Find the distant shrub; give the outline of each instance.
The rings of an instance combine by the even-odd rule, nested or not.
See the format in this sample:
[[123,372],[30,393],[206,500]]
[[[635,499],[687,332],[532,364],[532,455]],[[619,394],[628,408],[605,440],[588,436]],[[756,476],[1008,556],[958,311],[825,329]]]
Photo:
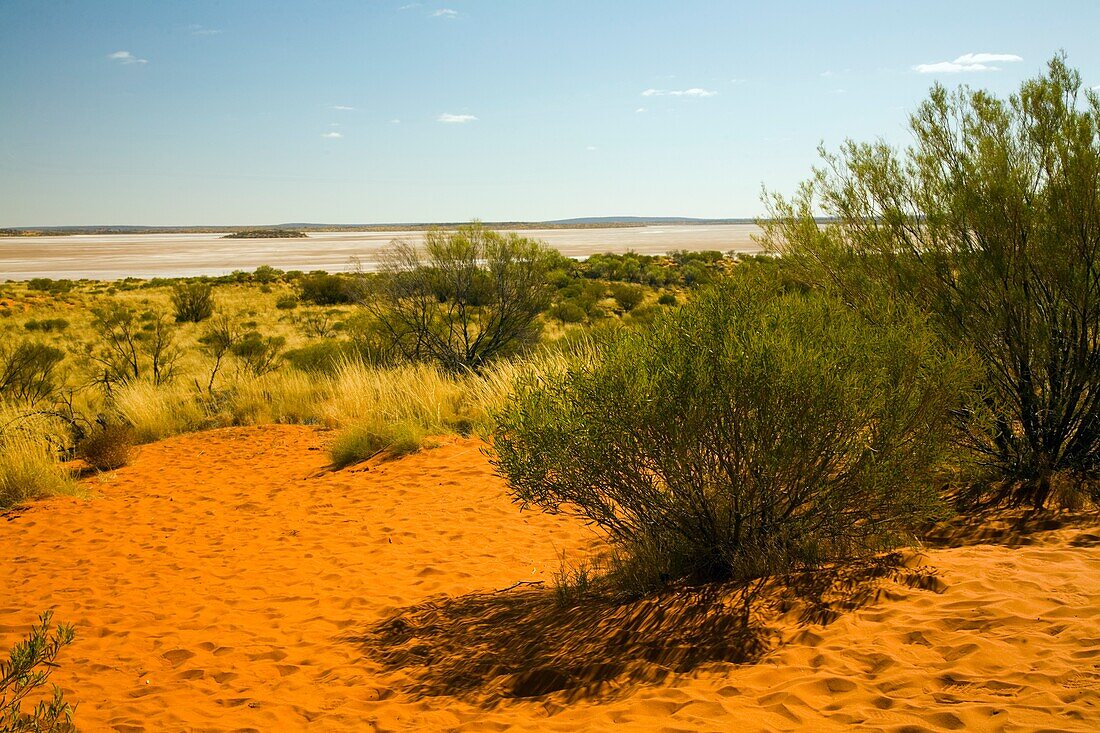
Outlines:
[[65,279],[57,280],[53,280],[49,278],[34,278],[28,281],[27,286],[29,290],[45,292],[55,295],[62,294],[69,292],[75,285],[73,281]]
[[[61,649],[72,643],[76,633],[71,625],[59,624],[51,630],[52,612],[47,610],[39,618],[39,623],[33,626],[29,635],[11,648],[7,661],[0,660],[0,730],[9,733],[69,733],[76,730],[72,723],[74,707],[66,701],[60,688],[52,685],[52,696],[42,700],[42,692],[53,670],[57,667],[56,660]],[[28,710],[23,709],[37,699],[38,703]]]
[[301,300],[311,302],[317,305],[328,305],[347,304],[355,301],[355,294],[353,284],[349,278],[338,275],[320,272],[311,274],[298,280]]
[[644,300],[645,296],[645,291],[642,287],[622,284],[616,284],[611,287],[612,295],[619,307],[628,312],[632,310]]
[[327,339],[286,351],[283,356],[285,360],[295,368],[302,371],[323,374],[333,374],[342,362],[358,357],[359,353],[355,345],[349,341]]
[[248,372],[257,377],[274,371],[278,366],[278,360],[286,339],[280,336],[272,337],[265,337],[257,331],[249,331],[241,336],[231,347],[232,354],[239,359]]
[[550,308],[549,315],[564,324],[585,322],[587,314],[584,308],[571,301],[564,301]]
[[946,350],[916,319],[904,319],[901,326],[871,326],[832,299],[780,294],[773,286],[743,282],[701,294],[681,309],[664,312],[652,328],[619,332],[593,357],[580,358],[559,371],[518,379],[513,396],[495,414],[495,460],[519,502],[580,514],[606,532],[618,552],[624,575],[643,573],[657,586],[663,578],[693,577],[701,580],[760,577],[877,549],[905,539],[918,523],[936,514],[940,507],[934,479],[945,449],[944,421],[972,374],[971,365]]
[[189,322],[198,323],[212,316],[214,311],[213,287],[209,283],[198,281],[177,284],[174,288],[171,297],[175,312],[175,321],[181,323]]
[[55,319],[29,320],[24,323],[24,329],[30,331],[53,332],[59,332],[68,328],[70,324],[67,320],[60,318],[53,318]]
[[268,284],[276,281],[284,274],[282,270],[277,269],[268,265],[261,265],[254,270],[252,276],[255,281],[262,284]]
[[0,398],[31,403],[35,403],[50,396],[56,388],[55,380],[56,368],[64,357],[64,351],[41,343],[23,342],[11,347],[0,345]]
[[666,306],[675,306],[678,302],[676,295],[672,293],[666,292],[660,295],[657,301],[659,305]]
[[434,443],[428,440],[424,428],[411,421],[400,421],[391,423],[378,424],[370,423],[353,425],[341,433],[334,442],[330,452],[334,467],[341,468],[384,454],[388,457],[393,458],[417,452],[425,447],[434,447]]
[[135,450],[135,435],[132,426],[126,423],[106,419],[102,419],[92,425],[76,443],[75,450],[76,456],[97,470],[104,471],[117,469],[130,463]]

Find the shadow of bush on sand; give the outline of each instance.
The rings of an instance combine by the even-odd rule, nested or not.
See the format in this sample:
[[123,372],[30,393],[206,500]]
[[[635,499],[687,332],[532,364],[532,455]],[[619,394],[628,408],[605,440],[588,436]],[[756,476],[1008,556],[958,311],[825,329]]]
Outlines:
[[640,684],[659,683],[672,674],[686,673],[709,663],[753,663],[773,648],[781,635],[772,624],[781,618],[784,625],[829,624],[844,613],[881,599],[891,583],[940,592],[940,584],[928,568],[911,569],[911,557],[896,554],[804,573],[775,581],[676,588],[658,596],[629,602],[595,593],[566,608],[558,603],[552,589],[530,587],[432,600],[402,610],[345,640],[361,645],[367,656],[396,677],[395,684],[411,697],[454,696],[477,700],[488,707],[504,699],[538,697],[553,694],[563,702],[612,694]]

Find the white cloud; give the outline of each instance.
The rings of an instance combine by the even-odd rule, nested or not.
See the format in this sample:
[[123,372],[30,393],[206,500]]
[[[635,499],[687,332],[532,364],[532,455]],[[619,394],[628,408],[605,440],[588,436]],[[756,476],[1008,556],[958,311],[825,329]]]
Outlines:
[[594,151],[598,150],[597,146],[590,145],[586,147],[587,152],[588,151]]
[[351,106],[341,105],[333,105],[332,108],[333,110],[344,111],[353,111],[357,108]]
[[478,117],[467,114],[456,114],[442,113],[437,118],[437,122],[448,123],[466,123],[478,120]]
[[422,4],[418,2],[412,3],[401,6],[397,10],[402,11],[418,8],[416,7],[421,7]]
[[731,79],[729,83],[735,85],[740,85],[745,83],[748,81],[744,78],[735,78]]
[[1001,67],[990,65],[996,62],[1018,62],[1024,60],[1021,56],[1013,54],[969,53],[961,55],[952,61],[944,61],[926,64],[917,64],[911,68],[918,73],[949,73],[999,71]]
[[445,8],[434,11],[431,15],[431,17],[442,18],[454,18],[458,16],[458,12],[452,9]]
[[635,113],[643,113],[647,111],[647,108],[643,107],[639,107],[635,109]]
[[128,51],[117,51],[108,55],[108,58],[114,60],[118,61],[123,64],[144,64],[148,63],[146,59],[138,58]]
[[1100,85],[1096,85],[1091,87],[1092,90],[1100,90]]
[[208,28],[197,24],[193,24],[187,27],[192,35],[205,36],[217,35],[224,32],[220,29]]
[[330,131],[322,134],[322,137],[328,139],[339,139],[343,138],[342,133],[334,131]]
[[395,118],[390,120],[390,124],[401,124],[401,120],[397,118]]
[[827,70],[820,73],[820,76],[824,78],[829,78],[835,76],[835,72],[831,70]]
[[642,96],[649,97],[669,96],[674,97],[695,97],[697,98],[710,97],[717,95],[716,91],[699,88],[691,88],[683,90],[666,90],[650,88],[642,92]]

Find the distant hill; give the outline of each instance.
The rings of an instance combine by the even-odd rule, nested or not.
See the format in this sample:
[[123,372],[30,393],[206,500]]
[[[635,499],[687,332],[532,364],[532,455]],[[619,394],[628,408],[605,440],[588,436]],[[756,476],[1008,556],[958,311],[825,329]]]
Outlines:
[[654,217],[632,216],[611,216],[607,217],[588,217],[554,220],[543,223],[555,225],[668,225],[676,224],[688,225],[752,224],[756,221],[752,218],[738,218],[714,219],[683,217]]
[[[150,226],[134,225],[84,225],[29,227],[11,227],[0,229],[0,236],[53,236],[83,234],[163,234],[222,233],[239,238],[254,236],[246,233],[260,230],[310,232],[397,231],[418,231],[433,227],[453,228],[470,222],[440,222],[353,224],[335,224],[293,222],[255,226],[231,225]],[[702,218],[680,217],[608,216],[604,217],[583,217],[543,221],[513,221],[483,222],[485,226],[493,229],[592,228],[634,227],[656,225],[711,225],[752,224],[756,220],[749,218],[708,219]]]

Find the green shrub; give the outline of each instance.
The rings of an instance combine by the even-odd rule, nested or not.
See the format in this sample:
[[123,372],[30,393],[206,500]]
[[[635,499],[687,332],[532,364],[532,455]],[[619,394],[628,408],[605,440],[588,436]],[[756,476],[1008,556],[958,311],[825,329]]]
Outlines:
[[427,435],[422,427],[412,421],[402,421],[393,423],[378,424],[370,423],[353,425],[339,434],[330,450],[334,468],[341,468],[384,454],[391,459],[416,452],[426,447],[434,447],[435,444],[427,439]]
[[298,348],[286,351],[282,356],[295,368],[302,371],[323,374],[333,374],[341,364],[350,359],[356,358],[360,355],[355,343],[348,341],[329,339],[316,342]]
[[101,419],[92,425],[80,439],[76,441],[75,454],[93,468],[100,471],[113,470],[127,465],[133,457],[135,450],[135,434],[132,426],[126,423],[111,420]]
[[557,372],[519,379],[510,400],[494,415],[496,462],[518,502],[580,514],[605,531],[633,574],[644,570],[656,584],[661,577],[752,578],[887,547],[941,509],[933,479],[945,448],[944,422],[971,373],[968,363],[950,353],[913,318],[897,326],[871,326],[837,302],[819,297],[780,294],[773,286],[743,280],[737,285],[703,293],[682,309],[664,312],[652,329],[620,332],[595,354]]
[[49,278],[33,278],[27,282],[28,290],[46,292],[54,295],[63,294],[69,292],[76,285],[73,281],[64,279],[58,280],[53,280]]
[[298,282],[301,300],[311,302],[317,305],[332,305],[352,303],[356,301],[354,283],[348,278],[343,276],[321,272],[317,272],[301,278]]
[[672,293],[666,292],[660,295],[657,301],[659,305],[666,306],[675,306],[678,302],[676,295]]
[[611,288],[612,295],[620,308],[625,311],[629,312],[642,303],[645,297],[645,291],[642,287],[622,284],[613,284]]
[[587,314],[584,308],[572,301],[564,301],[550,308],[549,315],[564,324],[585,322]]
[[298,307],[299,301],[296,296],[288,295],[286,296],[281,296],[276,300],[275,307],[280,310],[291,310]]
[[30,331],[52,332],[56,331],[60,332],[68,328],[70,324],[67,320],[59,318],[54,319],[30,320],[24,323],[24,329]]
[[171,296],[175,312],[175,320],[180,323],[189,322],[198,323],[212,316],[214,311],[213,286],[206,282],[197,281],[178,283],[174,288]]
[[24,706],[39,698],[53,670],[57,667],[56,660],[61,649],[73,641],[75,633],[71,625],[59,624],[51,630],[52,611],[41,613],[38,624],[33,626],[29,636],[12,647],[7,661],[0,660],[0,731],[7,733],[70,733],[76,730],[71,721],[75,708],[66,701],[60,688],[52,685],[52,695],[29,710],[24,710]]
[[272,267],[268,265],[261,265],[254,270],[252,277],[256,282],[263,284],[268,284],[276,281],[284,274],[283,271]]

